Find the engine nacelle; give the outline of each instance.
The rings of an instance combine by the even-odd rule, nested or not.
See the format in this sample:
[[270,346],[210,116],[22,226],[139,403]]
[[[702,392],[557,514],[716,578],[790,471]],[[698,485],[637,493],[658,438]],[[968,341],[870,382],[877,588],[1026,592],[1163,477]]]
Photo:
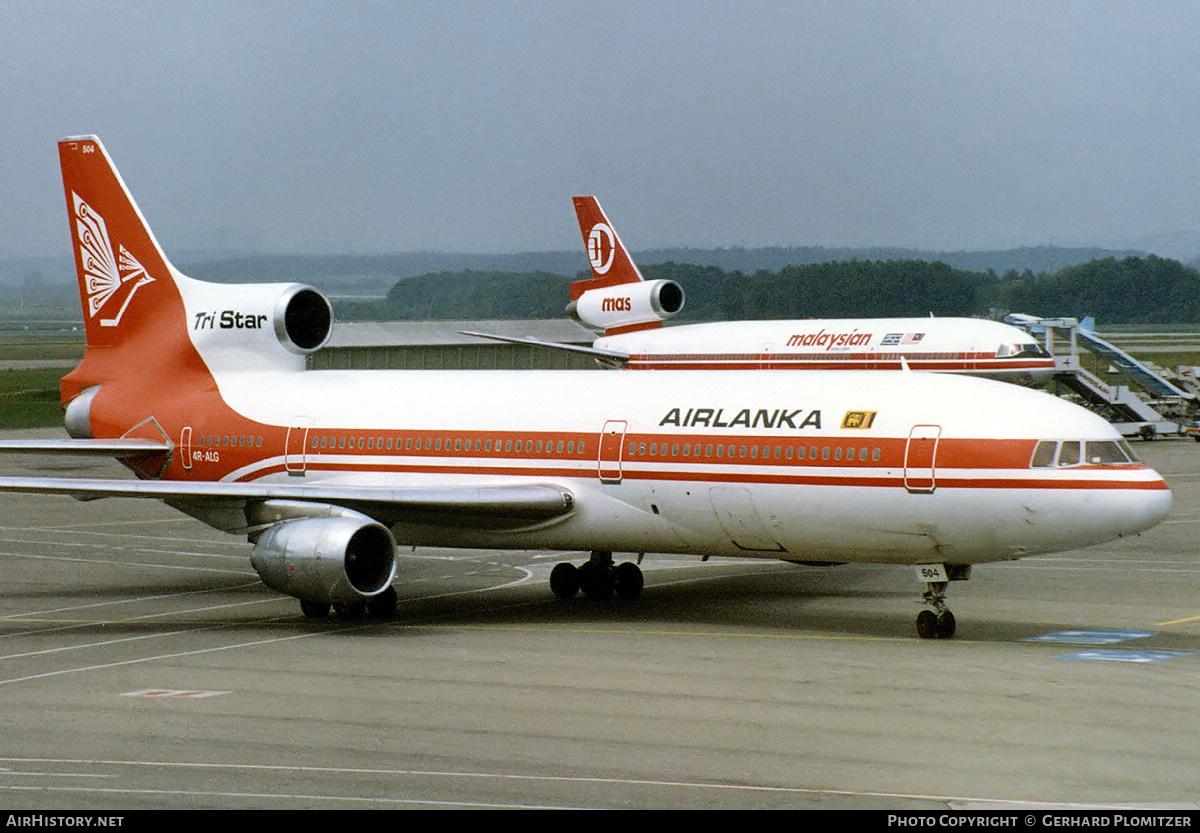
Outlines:
[[685,297],[681,286],[670,279],[619,284],[588,290],[568,306],[568,311],[585,324],[609,331],[645,324],[654,324],[674,316],[683,308]]
[[388,528],[365,517],[342,516],[291,520],[271,526],[261,534],[251,555],[251,563],[264,582],[271,588],[304,601],[347,604],[368,599],[385,591],[391,584],[396,572],[396,544]]
[[213,370],[261,369],[303,369],[307,355],[323,346],[331,334],[333,319],[332,307],[324,295],[312,287],[301,284],[219,284],[191,280],[184,295],[187,308],[189,337]]

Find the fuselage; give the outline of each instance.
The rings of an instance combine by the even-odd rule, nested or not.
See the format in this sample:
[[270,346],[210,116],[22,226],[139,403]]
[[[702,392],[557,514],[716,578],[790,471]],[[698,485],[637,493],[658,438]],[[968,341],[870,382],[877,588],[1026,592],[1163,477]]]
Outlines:
[[1029,334],[1001,322],[964,318],[897,318],[889,319],[842,319],[716,322],[650,329],[598,338],[594,347],[628,353],[627,369],[724,369],[897,370],[907,365],[908,369],[970,374],[1033,386],[1046,380],[1055,368],[1053,359]]
[[[1158,474],[1138,462],[1108,423],[1086,411],[1042,393],[982,380],[913,372],[672,372],[637,374],[513,371],[272,371],[220,373],[211,395],[152,407],[164,431],[179,440],[179,454],[163,476],[183,480],[314,482],[322,480],[398,488],[529,483],[558,483],[576,496],[573,513],[542,525],[493,529],[411,524],[393,528],[399,542],[425,545],[661,552],[754,556],[799,560],[976,563],[1083,546],[1142,531],[1166,516],[1171,494]],[[1082,463],[1033,465],[1038,444],[1085,443]],[[94,422],[118,401],[97,401]]]

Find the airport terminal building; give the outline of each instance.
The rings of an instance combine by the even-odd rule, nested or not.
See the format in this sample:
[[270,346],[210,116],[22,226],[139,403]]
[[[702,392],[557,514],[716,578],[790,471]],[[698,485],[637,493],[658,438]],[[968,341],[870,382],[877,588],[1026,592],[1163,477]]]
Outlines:
[[596,361],[587,356],[566,351],[489,340],[463,333],[467,331],[485,332],[512,338],[532,337],[540,340],[589,347],[597,336],[594,332],[575,321],[567,319],[526,319],[490,321],[433,321],[337,322],[326,346],[309,357],[309,368],[318,369],[597,369]]

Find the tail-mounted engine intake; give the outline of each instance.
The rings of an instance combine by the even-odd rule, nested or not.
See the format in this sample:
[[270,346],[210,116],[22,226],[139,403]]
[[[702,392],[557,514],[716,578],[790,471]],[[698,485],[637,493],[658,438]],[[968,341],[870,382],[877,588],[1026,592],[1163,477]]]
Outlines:
[[567,311],[586,325],[603,329],[608,333],[641,325],[654,325],[675,315],[683,308],[685,299],[684,292],[680,285],[670,279],[619,284],[588,290],[568,305]]
[[316,351],[328,340],[332,327],[333,314],[329,301],[318,291],[308,286],[292,285],[281,295],[276,305],[273,320],[274,330],[281,344],[290,351],[303,355]]
[[338,517],[304,518],[275,524],[261,534],[251,555],[251,563],[268,587],[307,602],[350,604],[365,601],[389,589],[396,572],[396,544],[388,528],[367,518],[347,515]]
[[304,284],[217,284],[191,281],[184,296],[187,307],[189,336],[212,370],[274,370],[303,369],[305,356],[321,348],[331,335],[333,316],[331,304],[318,290]]

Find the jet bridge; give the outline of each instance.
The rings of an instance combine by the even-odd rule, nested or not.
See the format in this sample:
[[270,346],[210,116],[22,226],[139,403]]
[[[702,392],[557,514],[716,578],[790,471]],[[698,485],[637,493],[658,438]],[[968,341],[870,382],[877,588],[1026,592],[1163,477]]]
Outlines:
[[[1056,368],[1053,379],[1054,392],[1059,395],[1069,395],[1107,419],[1124,435],[1152,439],[1159,434],[1182,434],[1185,426],[1193,421],[1200,404],[1196,395],[1171,383],[1145,364],[1102,337],[1091,328],[1089,318],[1082,325],[1076,318],[1040,318],[1026,315],[1014,314],[1006,317],[1005,322],[1021,327],[1041,339],[1047,352],[1054,357]],[[1123,383],[1111,384],[1100,377],[1101,367],[1120,378]],[[1088,371],[1083,360],[1084,352],[1094,355],[1097,372]]]

